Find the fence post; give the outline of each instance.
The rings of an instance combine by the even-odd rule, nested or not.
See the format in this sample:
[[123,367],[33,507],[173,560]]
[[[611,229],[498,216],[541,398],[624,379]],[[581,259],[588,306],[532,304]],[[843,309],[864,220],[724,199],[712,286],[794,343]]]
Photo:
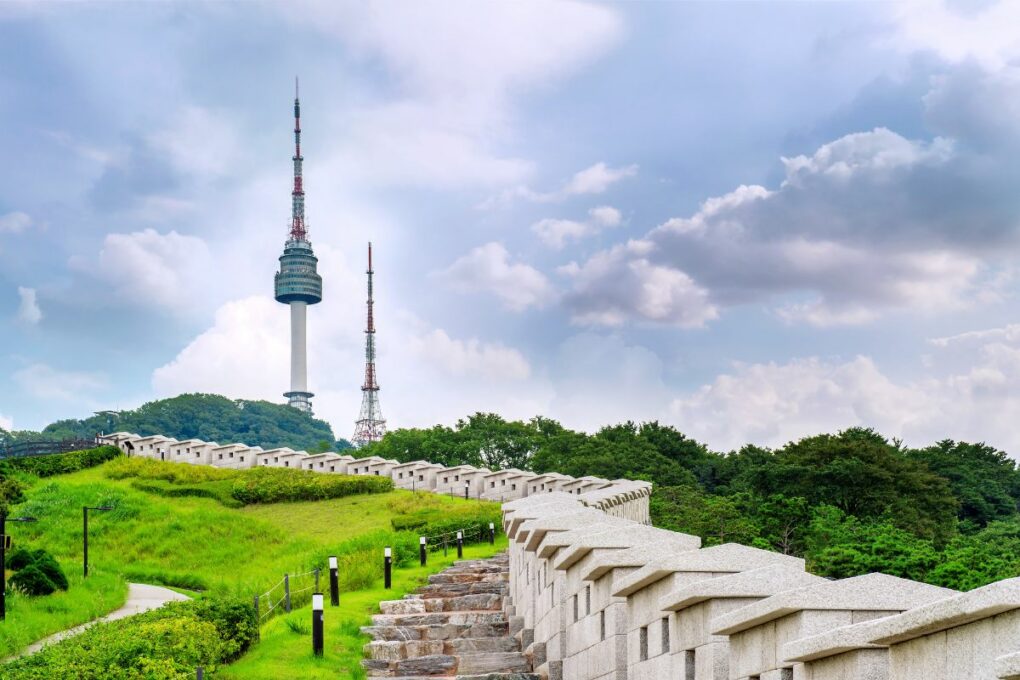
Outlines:
[[447,538],[448,534],[443,534],[443,551],[444,557],[446,557],[448,553],[447,554],[448,546],[448,540]]
[[463,546],[464,542],[463,537],[463,532],[458,530],[457,535],[457,551],[458,559],[463,559]]
[[284,580],[285,594],[285,611],[289,613],[291,610],[291,598],[290,589],[289,574],[285,574]]
[[427,566],[427,543],[426,538],[423,536],[419,538],[419,548],[420,566]]
[[319,586],[320,584],[320,569],[316,568],[314,571],[315,577],[315,587],[314,592],[318,593],[320,590]]
[[259,597],[257,594],[254,598],[254,608],[256,616],[256,640],[260,639],[260,629],[261,623],[260,606]]
[[196,670],[196,680],[203,680],[204,678],[204,671],[203,667],[197,667]]

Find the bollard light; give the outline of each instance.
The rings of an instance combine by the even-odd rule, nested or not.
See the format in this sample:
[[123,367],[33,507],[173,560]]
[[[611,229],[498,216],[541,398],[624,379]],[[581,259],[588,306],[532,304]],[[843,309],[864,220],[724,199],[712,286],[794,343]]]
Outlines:
[[427,542],[426,537],[423,536],[419,538],[419,548],[420,566],[427,566]]
[[470,485],[469,482],[465,482],[464,491],[464,496],[465,500],[468,500],[469,498]]
[[490,544],[490,545],[494,544],[495,534],[495,532],[494,523],[490,522],[489,524]]
[[384,589],[390,589],[392,585],[392,547],[385,547],[384,552]]
[[323,594],[315,592],[312,596],[312,631],[313,653],[316,656],[322,656],[324,644],[323,620],[324,616],[323,610],[324,604]]
[[329,570],[331,606],[339,606],[338,560],[337,556],[329,556]]
[[458,559],[463,559],[463,532],[458,530],[457,535],[457,549]]

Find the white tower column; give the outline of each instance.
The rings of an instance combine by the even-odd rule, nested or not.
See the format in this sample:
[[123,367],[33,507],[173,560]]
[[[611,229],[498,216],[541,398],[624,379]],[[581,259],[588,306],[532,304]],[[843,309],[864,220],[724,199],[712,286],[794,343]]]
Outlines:
[[290,303],[291,319],[291,392],[307,392],[307,365],[306,342],[306,318],[307,306],[305,302],[294,301]]

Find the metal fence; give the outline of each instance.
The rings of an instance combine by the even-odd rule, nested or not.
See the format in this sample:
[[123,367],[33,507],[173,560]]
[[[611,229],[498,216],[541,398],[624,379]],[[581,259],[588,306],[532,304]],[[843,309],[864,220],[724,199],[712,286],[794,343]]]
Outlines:
[[0,444],[0,459],[9,458],[15,458],[35,456],[93,448],[97,445],[94,440],[84,439],[66,439],[64,440],[47,440],[27,441],[10,444]]

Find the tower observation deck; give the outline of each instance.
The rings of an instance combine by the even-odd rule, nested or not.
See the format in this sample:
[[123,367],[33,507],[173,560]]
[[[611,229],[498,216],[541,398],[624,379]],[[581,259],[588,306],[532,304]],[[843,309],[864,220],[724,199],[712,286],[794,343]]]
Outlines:
[[294,179],[292,194],[292,215],[289,236],[284,246],[283,254],[279,257],[280,269],[275,275],[275,298],[278,302],[290,305],[291,319],[291,379],[290,390],[284,393],[289,405],[311,414],[311,399],[314,395],[307,388],[306,321],[307,306],[320,302],[322,298],[322,280],[317,271],[317,260],[307,236],[302,173],[303,157],[301,153],[300,104],[296,85],[294,105],[295,129]]

